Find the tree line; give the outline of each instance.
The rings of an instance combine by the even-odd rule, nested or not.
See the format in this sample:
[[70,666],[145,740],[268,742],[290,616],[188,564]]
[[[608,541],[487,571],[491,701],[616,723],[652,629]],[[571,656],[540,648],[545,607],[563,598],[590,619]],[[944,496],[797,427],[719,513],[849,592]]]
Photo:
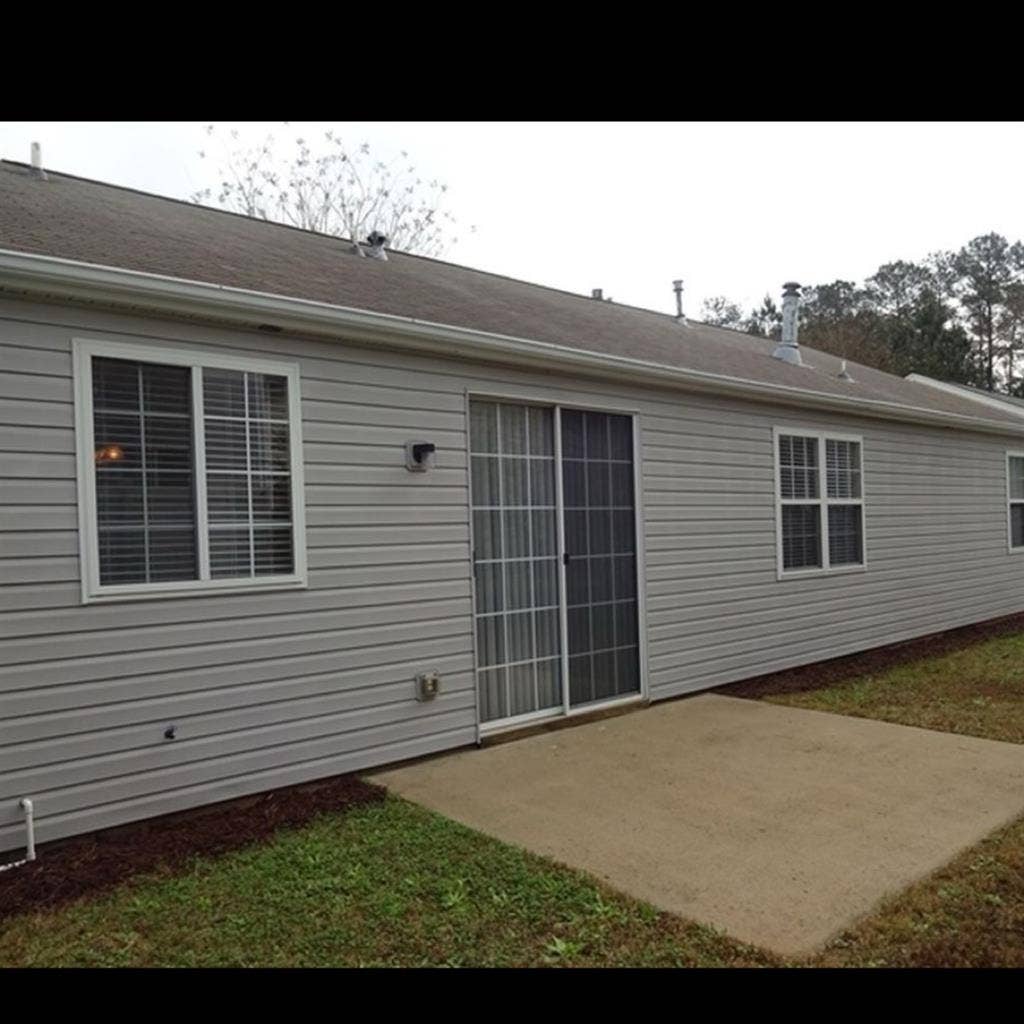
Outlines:
[[[1024,246],[994,232],[974,238],[957,251],[939,251],[916,263],[900,260],[884,264],[861,284],[840,280],[805,288],[800,313],[800,341],[807,346],[898,375],[914,372],[1024,398]],[[745,317],[740,307],[722,295],[704,301],[701,318],[706,322],[773,339],[781,334],[781,310],[767,294],[760,306]]]

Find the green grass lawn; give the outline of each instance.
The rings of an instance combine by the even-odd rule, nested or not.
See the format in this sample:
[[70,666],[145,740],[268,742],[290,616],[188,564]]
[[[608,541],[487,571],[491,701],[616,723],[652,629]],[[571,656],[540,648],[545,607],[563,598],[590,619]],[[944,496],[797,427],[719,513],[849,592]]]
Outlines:
[[504,844],[405,801],[389,797],[384,803],[322,818],[302,828],[278,834],[273,841],[212,860],[197,860],[188,873],[138,880],[102,898],[0,924],[0,965],[212,966],[217,965],[315,966],[400,965],[496,966],[563,964],[586,965],[753,965],[773,962],[769,955],[615,893],[590,878]]
[[774,703],[894,722],[907,725],[1024,744],[1024,633],[984,641],[965,649],[895,667],[875,675],[858,676],[818,689],[794,693],[767,694],[761,698]]
[[[190,868],[137,879],[104,896],[59,909],[0,922],[0,965],[262,965],[427,965],[750,966],[783,964],[779,958],[611,891],[592,878],[504,844],[397,798],[319,819],[299,829],[279,832],[271,841],[214,859],[196,859]],[[1024,966],[1024,819],[997,832],[932,876],[900,894],[805,963],[811,965],[927,965]],[[1024,635],[983,642],[972,648],[798,694],[767,696],[771,701],[1024,743]]]

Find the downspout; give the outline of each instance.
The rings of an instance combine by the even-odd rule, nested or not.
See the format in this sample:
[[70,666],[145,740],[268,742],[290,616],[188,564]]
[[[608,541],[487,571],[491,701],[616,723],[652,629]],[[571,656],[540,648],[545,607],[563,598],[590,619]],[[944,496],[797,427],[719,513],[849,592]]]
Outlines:
[[26,855],[23,859],[6,864],[0,866],[0,872],[19,867],[36,859],[36,852],[34,826],[34,808],[33,801],[28,798],[23,798],[19,801],[19,805],[24,812],[26,828]]

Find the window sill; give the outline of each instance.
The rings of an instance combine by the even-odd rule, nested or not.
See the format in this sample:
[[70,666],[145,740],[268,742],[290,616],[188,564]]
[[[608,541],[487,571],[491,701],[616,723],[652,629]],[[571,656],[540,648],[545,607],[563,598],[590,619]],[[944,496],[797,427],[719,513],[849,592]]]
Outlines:
[[82,605],[118,603],[162,599],[202,598],[224,595],[236,596],[251,593],[264,593],[276,591],[308,589],[308,580],[304,577],[291,576],[279,578],[261,578],[257,581],[246,580],[194,581],[187,584],[154,584],[138,586],[112,587],[91,593],[83,593]]
[[867,564],[800,570],[777,570],[777,581],[796,579],[845,575],[867,572]]

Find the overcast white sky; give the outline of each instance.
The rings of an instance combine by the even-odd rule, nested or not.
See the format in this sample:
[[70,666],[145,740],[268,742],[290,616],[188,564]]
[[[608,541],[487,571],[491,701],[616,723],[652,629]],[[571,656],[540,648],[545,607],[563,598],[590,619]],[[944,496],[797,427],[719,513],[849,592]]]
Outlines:
[[[1024,237],[1022,190],[1024,124],[804,123],[442,123],[359,122],[217,124],[255,143],[271,131],[284,140],[299,134],[314,140],[330,127],[355,145],[365,141],[383,157],[406,149],[421,171],[449,183],[450,207],[463,226],[475,224],[445,256],[452,261],[583,293],[599,286],[615,300],[672,312],[672,279],[685,279],[687,312],[697,316],[703,298],[721,293],[750,308],[768,291],[777,299],[785,280],[820,284],[840,277],[860,281],[885,261],[920,258],[937,249],[957,247],[978,234],[996,230],[1014,240]],[[31,140],[41,141],[46,167],[181,198],[216,180],[214,164],[199,159],[198,150],[209,147],[204,123],[117,123],[9,122],[0,124],[0,156],[27,161]]]

